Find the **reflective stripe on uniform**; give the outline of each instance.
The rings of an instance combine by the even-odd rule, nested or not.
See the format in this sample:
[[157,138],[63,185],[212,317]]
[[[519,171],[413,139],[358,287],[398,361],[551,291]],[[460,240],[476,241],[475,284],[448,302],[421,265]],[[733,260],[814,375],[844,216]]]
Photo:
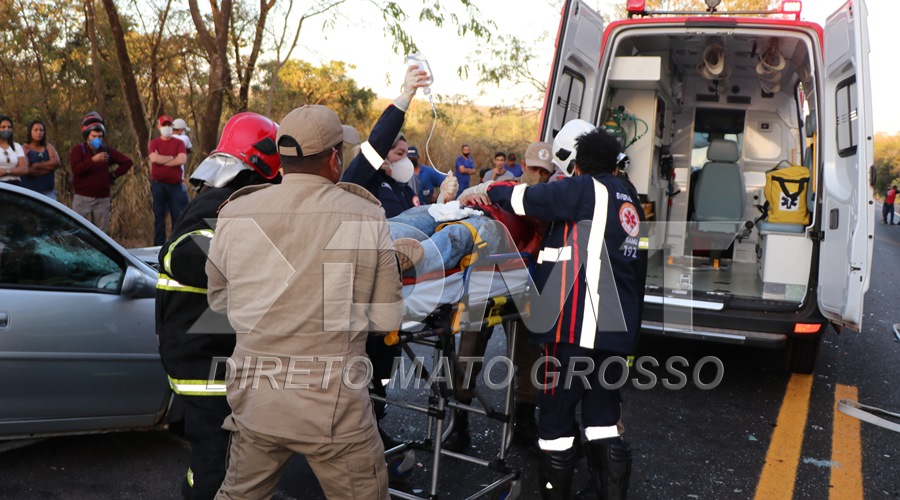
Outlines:
[[172,272],[171,267],[171,259],[174,248],[177,247],[180,242],[186,238],[192,235],[204,236],[210,238],[214,237],[214,232],[210,229],[201,229],[186,233],[182,235],[169,245],[168,250],[163,260],[163,264],[165,272],[171,274]]
[[360,144],[360,150],[364,157],[372,166],[376,170],[380,169],[385,162],[385,161],[370,143],[367,141]]
[[515,214],[521,216],[525,216],[526,214],[524,206],[524,197],[527,186],[526,184],[518,184],[513,189],[510,199],[510,203]]
[[226,396],[225,381],[217,380],[210,381],[206,380],[174,379],[170,376],[168,378],[170,386],[175,393],[187,396]]
[[586,266],[585,271],[585,281],[587,285],[585,292],[580,339],[579,345],[584,348],[591,349],[595,348],[599,316],[599,291],[602,263],[602,249],[604,245],[609,198],[608,188],[597,180],[593,178],[593,186],[595,196],[592,221],[588,238]]
[[187,286],[182,284],[160,272],[156,288],[162,290],[203,294],[207,294],[207,289],[203,288]]

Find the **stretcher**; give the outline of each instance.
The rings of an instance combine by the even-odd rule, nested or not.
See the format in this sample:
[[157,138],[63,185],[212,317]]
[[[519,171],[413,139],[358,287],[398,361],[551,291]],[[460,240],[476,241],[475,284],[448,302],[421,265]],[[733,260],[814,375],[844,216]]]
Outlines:
[[[385,344],[398,345],[415,366],[417,376],[430,384],[426,404],[417,404],[391,397],[372,395],[373,399],[397,407],[424,414],[427,420],[424,439],[405,442],[384,452],[392,482],[406,480],[415,469],[417,451],[431,453],[431,486],[427,497],[421,497],[393,488],[389,491],[393,497],[413,500],[438,498],[441,459],[448,457],[489,469],[501,477],[466,498],[483,498],[489,495],[493,498],[514,499],[520,496],[519,471],[507,465],[507,454],[512,438],[513,383],[507,384],[498,409],[475,387],[473,404],[464,404],[455,400],[452,384],[454,370],[463,370],[455,349],[455,334],[464,331],[481,331],[502,324],[508,336],[506,356],[514,363],[514,343],[528,340],[522,337],[519,320],[527,314],[527,298],[531,283],[527,254],[498,254],[483,257],[465,269],[458,269],[439,276],[425,276],[404,282],[405,313],[402,328],[385,336]],[[444,449],[442,444],[452,431],[459,411],[474,413],[499,422],[501,429],[496,455],[490,460]],[[411,344],[424,345],[433,350],[432,365],[426,368],[412,350]],[[449,367],[451,373],[442,373]]]

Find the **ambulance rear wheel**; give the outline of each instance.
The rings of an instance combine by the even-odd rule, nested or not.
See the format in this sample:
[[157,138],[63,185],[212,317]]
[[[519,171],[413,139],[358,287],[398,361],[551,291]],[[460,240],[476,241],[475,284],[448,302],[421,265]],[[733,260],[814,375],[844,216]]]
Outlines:
[[792,373],[806,374],[810,374],[814,371],[820,347],[822,336],[820,335],[814,338],[790,338],[785,349],[785,361],[786,369]]

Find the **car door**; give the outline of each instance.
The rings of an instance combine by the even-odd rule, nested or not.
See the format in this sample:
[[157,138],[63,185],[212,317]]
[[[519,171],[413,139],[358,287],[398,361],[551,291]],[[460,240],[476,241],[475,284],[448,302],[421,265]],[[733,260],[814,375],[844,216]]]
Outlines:
[[824,31],[824,61],[825,65],[824,92],[821,101],[823,114],[819,146],[822,154],[823,206],[821,221],[824,238],[821,247],[819,268],[818,303],[823,314],[836,324],[856,330],[861,329],[864,295],[869,285],[874,236],[874,212],[872,187],[869,182],[869,173],[873,166],[873,125],[868,55],[870,51],[867,29],[867,9],[864,0],[851,0],[828,18]]
[[17,188],[0,189],[0,435],[67,432],[150,425],[156,421],[168,398],[167,380],[157,353],[153,294],[143,290],[143,299],[123,296],[123,284],[131,279],[156,280],[149,268],[126,258],[124,250],[64,206]]
[[579,118],[589,121],[593,119],[594,113],[593,104],[599,102],[600,94],[600,75],[599,66],[604,25],[602,17],[580,0],[567,0],[563,8],[552,72],[543,108],[542,136],[544,140],[551,142],[563,125],[569,121]]

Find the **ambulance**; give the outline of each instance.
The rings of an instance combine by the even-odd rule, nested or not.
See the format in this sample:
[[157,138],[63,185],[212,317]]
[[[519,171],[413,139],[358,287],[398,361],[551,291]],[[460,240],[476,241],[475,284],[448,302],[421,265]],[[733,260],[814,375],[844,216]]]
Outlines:
[[785,1],[776,9],[764,11],[728,11],[716,0],[706,0],[707,11],[649,12],[644,1],[627,0],[628,18],[605,25],[602,17],[580,0],[565,1],[552,71],[544,105],[540,136],[550,143],[564,124],[573,119],[585,119],[617,137],[631,161],[626,172],[639,193],[647,221],[649,260],[642,329],[643,333],[783,349],[787,370],[811,374],[827,325],[859,331],[862,325],[864,295],[869,286],[874,233],[873,174],[873,132],[865,1],[851,0],[831,15],[823,26],[801,20],[801,1]]

